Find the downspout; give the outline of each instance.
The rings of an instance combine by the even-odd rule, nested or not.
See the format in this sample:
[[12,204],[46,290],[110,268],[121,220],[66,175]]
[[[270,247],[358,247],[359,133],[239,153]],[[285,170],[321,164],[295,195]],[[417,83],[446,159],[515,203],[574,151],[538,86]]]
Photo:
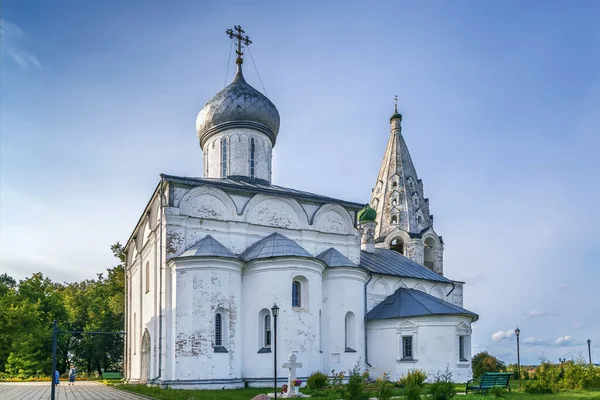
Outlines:
[[456,286],[455,282],[450,283],[452,284],[452,288],[451,291],[445,296],[447,297],[455,290],[455,286]]
[[[124,302],[125,307],[124,314],[124,320],[125,330],[126,332],[129,325],[129,319],[128,315],[129,307],[129,294],[128,285],[129,285],[127,268],[128,264],[128,251],[126,254],[124,269],[124,289],[125,293]],[[125,380],[128,381],[129,379],[129,369],[128,365],[129,359],[128,355],[129,345],[129,335],[125,335],[124,342],[124,360]]]
[[373,367],[369,364],[368,359],[368,351],[367,330],[367,286],[370,282],[372,279],[373,274],[369,272],[369,278],[365,284],[364,287],[364,334],[365,356],[365,364],[369,367]]
[[158,196],[159,194],[160,207],[159,211],[160,215],[160,223],[159,230],[160,228],[159,243],[159,261],[160,265],[159,274],[159,307],[158,314],[159,324],[158,347],[158,375],[151,381],[155,382],[161,379],[162,373],[162,333],[163,329],[162,310],[163,282],[163,255],[162,251],[163,247],[163,206],[164,208],[163,199],[164,174],[161,174],[161,181]]

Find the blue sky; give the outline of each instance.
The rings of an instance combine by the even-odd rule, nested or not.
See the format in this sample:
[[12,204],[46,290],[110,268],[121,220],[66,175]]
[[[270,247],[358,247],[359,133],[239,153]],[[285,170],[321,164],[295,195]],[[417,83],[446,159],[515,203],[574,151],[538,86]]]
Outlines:
[[[523,341],[522,359],[533,364],[542,356],[554,359],[588,353],[584,341],[590,336],[593,350],[600,358],[600,270],[599,266],[600,180],[600,3],[595,1],[452,1],[272,2],[118,1],[12,1],[3,2],[0,104],[0,218],[0,270],[20,279],[38,270],[58,281],[89,278],[115,264],[108,246],[118,240],[125,243],[162,172],[176,175],[201,176],[202,158],[194,129],[197,111],[224,85],[230,44],[223,30],[241,23],[254,42],[251,51],[268,94],[280,111],[282,122],[274,157],[273,183],[360,202],[368,202],[389,134],[389,119],[396,93],[404,120],[403,131],[435,217],[437,231],[445,239],[445,275],[466,282],[464,305],[482,316],[474,327],[474,352],[485,349],[509,363],[515,362],[513,329],[519,325]],[[257,89],[262,87],[248,57],[245,76]],[[228,80],[234,75],[232,60]]]

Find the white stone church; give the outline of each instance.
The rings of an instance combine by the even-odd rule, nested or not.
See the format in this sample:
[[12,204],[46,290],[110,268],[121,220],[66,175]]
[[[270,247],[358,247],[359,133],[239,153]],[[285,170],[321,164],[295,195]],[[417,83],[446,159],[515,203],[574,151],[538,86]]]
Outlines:
[[412,161],[401,129],[402,115],[396,110],[390,119],[389,140],[368,206],[271,184],[272,154],[279,133],[280,117],[274,103],[243,80],[242,53],[238,51],[238,70],[233,82],[208,101],[198,115],[196,126],[204,162],[204,178],[162,175],[127,244],[126,277],[126,321],[125,376],[129,382],[143,382],[178,388],[236,388],[248,386],[273,386],[274,322],[270,307],[278,304],[277,333],[278,375],[283,384],[289,371],[281,366],[292,352],[302,364],[297,373],[301,380],[318,370],[326,373],[351,369],[359,360],[373,379],[388,371],[393,379],[415,367],[432,374],[449,366],[457,383],[471,378],[471,325],[479,316],[463,308],[463,284],[443,276],[443,239],[435,232],[430,207]]

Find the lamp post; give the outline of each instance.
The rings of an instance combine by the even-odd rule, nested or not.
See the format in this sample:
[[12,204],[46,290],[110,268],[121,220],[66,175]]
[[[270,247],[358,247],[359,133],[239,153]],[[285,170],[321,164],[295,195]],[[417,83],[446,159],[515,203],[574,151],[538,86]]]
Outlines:
[[274,398],[277,399],[277,393],[278,389],[277,380],[277,320],[279,309],[275,302],[271,309],[273,317],[274,336],[273,340],[274,348],[274,353],[273,351],[274,357]]
[[591,341],[589,338],[587,341],[588,347],[589,361],[590,365],[592,365],[591,350]]
[[519,389],[521,389],[521,380],[520,361],[520,353],[519,340],[520,330],[518,327],[515,329],[515,333],[517,341],[517,359],[518,371],[518,375]]

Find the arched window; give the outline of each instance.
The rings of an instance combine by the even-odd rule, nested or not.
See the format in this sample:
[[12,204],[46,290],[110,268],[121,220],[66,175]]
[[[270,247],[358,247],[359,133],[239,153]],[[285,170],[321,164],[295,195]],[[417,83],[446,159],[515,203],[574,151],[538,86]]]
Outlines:
[[293,281],[292,286],[292,306],[295,307],[301,307],[301,286],[300,282],[296,281]]
[[251,138],[250,143],[250,175],[251,179],[255,179],[255,143],[254,138]]
[[146,263],[145,274],[145,293],[148,293],[150,290],[150,266],[149,262]]
[[414,205],[417,206],[418,204],[418,198],[416,197],[414,198],[413,199]]
[[223,346],[223,337],[222,314],[220,313],[216,313],[215,318],[215,338],[214,340],[215,346]]
[[423,220],[421,216],[418,216],[417,219],[418,224],[422,224]]
[[430,237],[425,240],[424,247],[424,265],[429,268],[432,269],[434,268],[434,259],[435,257],[434,253],[435,245],[435,241]]
[[397,224],[397,218],[396,216],[392,216],[391,219],[391,224]]
[[391,201],[392,206],[396,206],[397,202],[397,200],[396,199],[392,199],[392,203]]
[[392,187],[397,187],[397,182],[395,181],[392,182]]
[[355,346],[356,348],[355,341],[355,317],[353,312],[347,312],[345,316],[345,352],[355,352]]
[[270,315],[265,315],[264,318],[264,338],[263,347],[267,348],[271,346],[271,319]]
[[221,142],[221,178],[227,178],[227,170],[228,156],[227,139],[223,138]]
[[397,239],[393,239],[390,245],[390,249],[398,252],[402,254],[404,254],[404,244],[402,240],[403,239],[398,238]]

